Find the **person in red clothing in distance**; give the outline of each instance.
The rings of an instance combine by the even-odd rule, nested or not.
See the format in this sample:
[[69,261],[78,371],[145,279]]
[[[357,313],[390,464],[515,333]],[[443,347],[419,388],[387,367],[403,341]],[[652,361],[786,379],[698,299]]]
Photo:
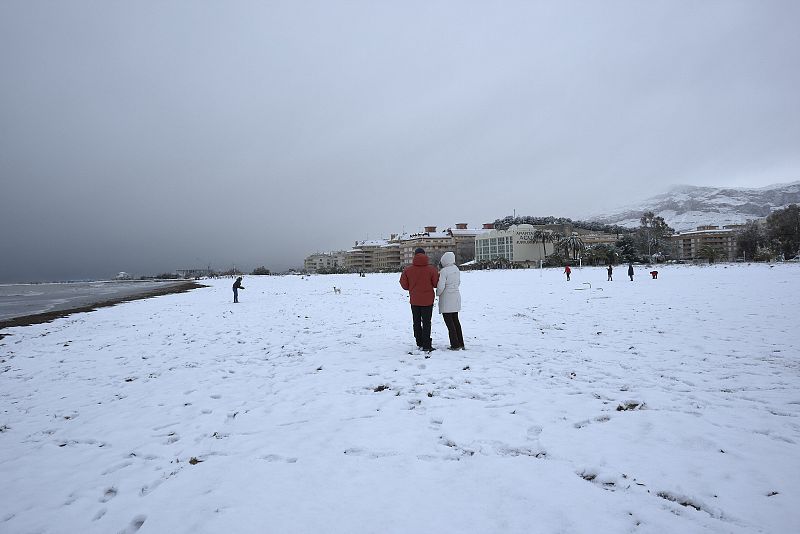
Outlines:
[[409,292],[413,323],[414,336],[418,347],[427,352],[433,351],[431,335],[431,320],[436,289],[439,279],[439,273],[435,266],[430,265],[429,259],[423,248],[417,248],[411,265],[407,266],[403,271],[400,278],[400,286]]

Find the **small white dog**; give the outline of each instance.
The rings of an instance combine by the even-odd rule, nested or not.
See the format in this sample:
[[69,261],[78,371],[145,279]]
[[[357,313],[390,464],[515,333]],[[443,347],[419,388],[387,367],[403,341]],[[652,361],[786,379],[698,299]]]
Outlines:
[[340,294],[341,292],[341,288],[338,288],[334,286],[333,289],[335,294]]

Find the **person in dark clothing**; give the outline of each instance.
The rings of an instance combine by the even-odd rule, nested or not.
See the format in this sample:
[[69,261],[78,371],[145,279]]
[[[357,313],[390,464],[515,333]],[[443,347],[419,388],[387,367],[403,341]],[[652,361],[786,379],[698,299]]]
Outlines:
[[571,269],[569,265],[566,265],[564,271],[566,278],[567,281],[570,281]]
[[658,275],[658,271],[655,270],[650,272],[652,279],[657,279]]
[[629,263],[628,269],[627,273],[630,278],[630,281],[633,281],[634,273],[634,269],[632,263]]
[[613,268],[611,264],[609,264],[607,268],[607,275],[608,273],[607,281],[613,281],[612,276],[613,272]]
[[434,266],[430,265],[429,259],[422,248],[417,248],[411,265],[407,266],[403,271],[400,278],[400,286],[409,292],[412,315],[414,336],[418,347],[427,352],[434,350],[432,346],[431,331],[431,319],[435,295],[434,290],[439,282],[439,272]]
[[241,285],[242,277],[238,277],[234,283],[232,287],[234,296],[234,303],[238,303],[238,290],[240,289],[245,290],[244,286]]

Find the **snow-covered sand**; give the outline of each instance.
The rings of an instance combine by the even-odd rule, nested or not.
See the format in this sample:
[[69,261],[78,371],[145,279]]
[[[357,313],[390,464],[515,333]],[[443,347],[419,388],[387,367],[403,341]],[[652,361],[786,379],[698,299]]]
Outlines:
[[208,281],[213,287],[106,308],[34,326],[9,329],[0,343],[0,532],[104,533],[333,532],[561,532],[565,533],[672,532],[800,532],[800,364],[797,307],[800,297],[800,266],[660,266],[659,280],[651,280],[642,267],[631,284],[620,265],[610,283],[603,268],[575,269],[569,284],[558,269],[462,273],[462,322],[468,351],[450,352],[441,316],[434,314],[434,344],[440,348],[428,359],[414,348],[408,304],[395,275],[287,277],[246,277],[238,306],[231,303],[231,280]]

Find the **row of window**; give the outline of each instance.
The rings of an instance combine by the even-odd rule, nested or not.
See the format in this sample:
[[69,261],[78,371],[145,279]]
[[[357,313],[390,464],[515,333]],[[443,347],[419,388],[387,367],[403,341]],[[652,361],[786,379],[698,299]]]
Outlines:
[[505,258],[509,260],[513,260],[513,252],[509,250],[502,252],[480,252],[476,254],[476,260],[480,261],[494,259],[500,257]]
[[475,251],[477,260],[487,260],[502,257],[511,260],[513,259],[513,240],[511,236],[505,237],[483,239],[476,241],[476,247]]
[[490,245],[509,244],[513,244],[513,236],[506,236],[504,237],[499,237],[485,238],[476,240],[476,246],[484,246],[488,244]]

